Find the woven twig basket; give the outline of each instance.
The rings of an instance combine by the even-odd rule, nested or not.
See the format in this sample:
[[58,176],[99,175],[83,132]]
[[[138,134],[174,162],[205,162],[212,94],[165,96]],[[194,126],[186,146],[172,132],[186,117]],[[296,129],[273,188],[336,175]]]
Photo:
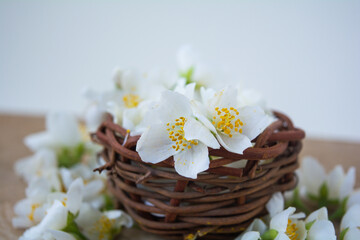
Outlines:
[[[207,239],[230,239],[242,232],[255,217],[260,217],[266,214],[264,206],[274,192],[293,189],[297,182],[294,172],[298,167],[297,158],[302,146],[301,141],[305,135],[304,131],[294,127],[290,119],[282,113],[274,112],[277,120],[265,129],[263,133],[253,140],[256,146],[246,149],[242,155],[231,153],[224,149],[209,149],[209,154],[217,158],[210,161],[210,168],[195,179],[190,179],[180,176],[174,170],[172,157],[156,165],[143,162],[135,149],[139,136],[128,137],[126,129],[114,123],[109,114],[96,133],[92,134],[93,141],[105,147],[100,154],[107,164],[95,170],[109,170],[108,175],[109,188],[118,201],[140,226],[143,230],[153,233],[162,235],[166,238],[179,239],[190,238],[194,233]],[[231,167],[225,165],[243,160],[248,160],[243,168]]]

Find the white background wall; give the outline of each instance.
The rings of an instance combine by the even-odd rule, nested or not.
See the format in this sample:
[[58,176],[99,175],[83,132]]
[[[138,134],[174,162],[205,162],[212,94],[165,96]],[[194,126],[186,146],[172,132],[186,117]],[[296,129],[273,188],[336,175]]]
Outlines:
[[307,130],[308,136],[360,141],[360,1],[215,1],[143,1],[61,1],[0,1],[0,113],[15,113],[41,114],[51,109],[60,110],[69,110],[80,113],[86,104],[79,93],[84,85],[100,90],[110,88],[112,70],[115,65],[148,69],[154,66],[175,69],[175,54],[178,47],[185,43],[190,43],[202,53],[203,58],[213,65],[225,66],[236,81],[241,81],[246,87],[255,88],[263,93],[270,106],[288,113],[297,125]]

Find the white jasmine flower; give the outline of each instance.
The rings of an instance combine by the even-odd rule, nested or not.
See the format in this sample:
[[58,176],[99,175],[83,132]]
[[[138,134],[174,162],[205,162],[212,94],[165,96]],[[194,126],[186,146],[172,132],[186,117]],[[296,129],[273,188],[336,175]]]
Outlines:
[[110,102],[117,102],[121,100],[121,95],[119,90],[114,90],[102,92],[97,92],[86,87],[83,91],[82,95],[87,99],[89,103],[85,110],[83,117],[87,128],[91,132],[95,132],[97,129],[105,119],[105,114],[107,111],[109,101]]
[[32,156],[22,159],[15,163],[15,172],[20,176],[25,179],[25,181],[29,183],[33,178],[41,178],[39,177],[47,178],[51,182],[53,187],[57,190],[59,190],[61,185],[58,178],[57,171],[57,164],[56,155],[54,151],[47,149],[41,149]]
[[305,223],[309,223],[315,221],[324,220],[328,220],[328,212],[326,207],[323,207],[315,211],[308,215],[308,216],[305,221]]
[[360,203],[355,203],[357,204],[352,205],[346,212],[341,221],[340,228],[344,237],[344,240],[355,240],[360,239]]
[[252,147],[251,141],[259,135],[272,121],[266,113],[259,107],[248,107],[238,108],[236,100],[237,96],[237,91],[233,88],[228,87],[218,92],[211,89],[206,89],[202,88],[200,91],[203,103],[207,109],[206,118],[201,118],[199,115],[199,120],[203,122],[212,132],[215,132],[216,137],[222,146],[229,151],[240,154],[247,148]]
[[121,97],[107,103],[107,110],[114,118],[114,122],[128,129],[132,132],[133,131],[137,134],[141,134],[143,129],[142,123],[142,119],[147,111],[152,102],[158,100],[160,92],[166,89],[165,87],[159,84],[153,76],[150,78],[145,74],[142,75],[136,71],[116,69],[114,79],[118,88]]
[[208,146],[212,148],[219,148],[219,145],[212,133],[201,123],[195,119],[189,100],[181,94],[169,91],[162,92],[160,104],[158,108],[153,111],[153,116],[158,118],[142,135],[138,141],[136,149],[143,161],[147,162],[156,163],[160,162],[172,156],[174,157],[175,169],[180,175],[191,178],[196,178],[197,174],[208,169],[209,165]]
[[18,239],[23,240],[38,240],[45,239],[49,237],[49,233],[47,233],[47,230],[59,230],[63,229],[66,225],[68,212],[67,208],[59,201],[55,201],[53,205],[48,209],[47,213],[39,225],[37,225],[26,230],[23,235]]
[[277,235],[275,239],[276,240],[305,240],[306,236],[306,231],[305,224],[304,222],[297,219],[299,217],[304,217],[298,214],[297,213],[296,218],[292,218],[296,208],[290,207],[285,210],[279,213],[272,218],[270,222],[270,229],[275,230],[277,231]]
[[206,87],[214,85],[215,83],[214,75],[206,65],[202,63],[198,55],[193,49],[190,45],[183,45],[178,51],[177,56],[177,60],[180,73],[180,76],[186,79],[186,84],[190,83],[195,82],[197,86],[201,87],[202,86],[206,86]]
[[356,240],[360,239],[360,231],[359,227],[352,227],[354,228],[349,228],[346,232],[344,236],[343,240]]
[[12,223],[15,228],[27,228],[37,224],[41,221],[45,214],[45,210],[43,205],[46,203],[47,195],[51,193],[51,187],[49,183],[46,179],[41,178],[37,178],[32,180],[26,190],[26,198],[21,200],[15,204],[14,209],[15,216],[12,220]]
[[307,193],[314,197],[319,197],[321,187],[326,187],[327,199],[334,200],[338,200],[343,201],[346,197],[350,195],[354,188],[355,182],[355,175],[356,175],[354,166],[349,169],[346,175],[342,166],[338,165],[327,175],[323,167],[315,158],[311,157],[305,157],[302,162],[300,171],[301,169],[302,179],[301,184],[304,185]]
[[326,179],[326,173],[324,168],[323,167],[315,158],[311,157],[304,157],[301,163],[301,167],[300,170],[302,178],[300,179],[302,179],[301,183],[305,186],[307,192],[315,196],[318,196],[321,186],[325,183]]
[[360,189],[357,189],[357,190],[351,193],[346,203],[346,208],[347,210],[351,207],[356,204],[360,204]]
[[93,172],[93,168],[87,166],[83,164],[79,164],[69,169],[65,168],[61,168],[60,171],[61,176],[65,189],[68,189],[69,187],[76,178],[81,177],[84,181],[84,188],[83,201],[89,203],[93,207],[99,209],[104,206],[105,202],[104,201],[104,197],[103,195],[106,187],[105,180],[106,182],[106,177],[104,173],[100,174]]
[[342,200],[346,197],[350,195],[353,190],[355,185],[356,171],[354,167],[349,168],[348,172],[345,174],[343,167],[339,165],[337,165],[329,174],[326,181],[328,188],[328,195],[329,199],[335,199]]
[[261,239],[260,236],[266,231],[267,227],[265,223],[260,219],[254,219],[254,220],[244,232],[238,236],[235,240],[256,240]]
[[308,232],[307,236],[307,240],[320,240],[324,239],[331,240],[336,240],[335,230],[333,225],[331,221],[325,220],[319,220],[314,222]]
[[[83,183],[81,179],[77,179],[70,187],[68,192],[62,200],[55,199],[48,209],[47,208],[43,218],[39,224],[26,230],[20,240],[27,240],[54,239],[53,232],[49,230],[56,230],[61,231],[67,226],[68,222],[68,214],[70,213],[76,215],[81,207],[83,191]],[[50,195],[47,197],[49,198],[55,197]]]
[[45,148],[55,149],[56,150],[62,147],[73,147],[80,143],[81,139],[81,133],[79,129],[78,122],[75,116],[71,114],[63,112],[64,113],[56,112],[50,112],[46,117],[46,131],[29,135],[25,139],[25,143],[30,149],[34,151]]
[[346,212],[341,221],[340,228],[342,230],[344,230],[348,228],[356,228],[360,227],[360,204],[356,204],[352,206],[346,211]]
[[328,212],[326,207],[323,207],[313,212],[306,218],[305,223],[310,226],[307,237],[308,240],[319,240],[323,239],[336,240],[335,230],[333,225],[328,219]]
[[130,130],[130,135],[132,136],[141,135],[146,129],[146,122],[144,119],[149,109],[151,109],[154,104],[154,102],[150,101],[142,101],[136,108],[126,109],[123,111],[122,126],[127,129]]
[[44,217],[48,208],[56,201],[60,201],[64,206],[67,206],[68,210],[75,214],[80,206],[83,196],[83,183],[81,179],[75,180],[71,185],[67,193],[56,192],[52,192],[51,186],[46,179],[38,178],[31,182],[29,186],[26,190],[26,198],[18,202],[14,207],[15,216],[12,221],[14,228],[24,228],[29,227],[35,225],[41,221]]
[[285,206],[285,203],[284,198],[281,192],[277,192],[272,195],[271,199],[267,202],[266,207],[267,211],[269,212],[270,218],[274,217],[277,214],[283,211]]
[[132,226],[133,222],[131,218],[127,214],[122,211],[118,210],[114,210],[102,212],[92,208],[87,204],[83,204],[80,210],[79,215],[75,220],[79,227],[87,238],[91,240],[113,239],[114,236],[120,232],[122,226],[126,226],[128,228]]

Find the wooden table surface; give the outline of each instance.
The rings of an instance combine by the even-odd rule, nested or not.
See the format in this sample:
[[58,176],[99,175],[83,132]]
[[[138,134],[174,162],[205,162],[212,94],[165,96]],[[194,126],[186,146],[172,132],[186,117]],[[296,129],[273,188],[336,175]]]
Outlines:
[[[13,204],[26,196],[24,192],[26,185],[20,178],[15,175],[14,168],[14,163],[19,159],[31,155],[31,152],[23,145],[23,138],[30,133],[41,131],[45,128],[45,122],[43,117],[16,116],[0,114],[0,206],[0,239],[7,240],[17,239],[22,233],[22,231],[13,229],[11,223],[11,219],[13,215]],[[338,164],[342,164],[346,169],[351,166],[358,167],[356,187],[360,187],[360,143],[353,143],[308,139],[306,138],[301,156],[312,155],[320,160],[327,170],[329,170]],[[160,238],[137,229],[124,230],[120,239],[158,239]]]

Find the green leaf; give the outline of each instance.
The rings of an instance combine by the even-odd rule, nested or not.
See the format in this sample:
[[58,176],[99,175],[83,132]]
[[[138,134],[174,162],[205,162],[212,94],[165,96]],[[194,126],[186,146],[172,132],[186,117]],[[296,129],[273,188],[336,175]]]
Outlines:
[[186,79],[186,84],[189,84],[193,82],[192,77],[194,71],[194,67],[190,67],[192,68],[189,68],[187,72],[181,73],[180,72],[180,76]]
[[285,202],[286,208],[287,208],[291,206],[296,208],[297,209],[302,211],[307,214],[310,212],[308,208],[304,205],[300,197],[299,190],[299,188],[296,188],[293,193],[293,196],[291,200]]
[[110,234],[108,235],[110,235],[110,239],[112,239],[121,232],[122,228],[122,226],[118,227],[120,228],[113,228],[110,230]]
[[308,232],[312,226],[316,221],[317,220],[314,220],[308,223],[306,223],[305,227]]
[[278,234],[278,231],[274,230],[275,229],[271,229],[267,231],[262,235],[261,234],[261,239],[264,240],[274,240]]
[[114,202],[113,198],[109,195],[107,194],[103,194],[104,202],[104,206],[102,210],[103,211],[113,210],[115,208],[114,206]]
[[323,183],[320,188],[319,190],[318,207],[320,208],[328,205],[328,188],[326,184],[327,183]]
[[75,215],[68,211],[67,224],[61,231],[67,232],[68,233],[74,236],[76,240],[87,240],[87,239],[80,231],[75,221],[75,217],[76,219],[77,215]]
[[69,168],[80,162],[83,155],[86,151],[85,146],[83,143],[79,143],[78,145],[73,148],[65,147],[61,148],[57,155],[58,162],[58,166],[60,167],[64,167]]
[[347,228],[342,231],[341,232],[339,236],[339,240],[343,240],[345,236],[349,229],[350,228]]
[[343,217],[346,212],[346,208],[347,202],[349,198],[350,197],[346,197],[340,204],[336,210],[330,217],[329,219],[332,221],[334,220],[341,219]]

